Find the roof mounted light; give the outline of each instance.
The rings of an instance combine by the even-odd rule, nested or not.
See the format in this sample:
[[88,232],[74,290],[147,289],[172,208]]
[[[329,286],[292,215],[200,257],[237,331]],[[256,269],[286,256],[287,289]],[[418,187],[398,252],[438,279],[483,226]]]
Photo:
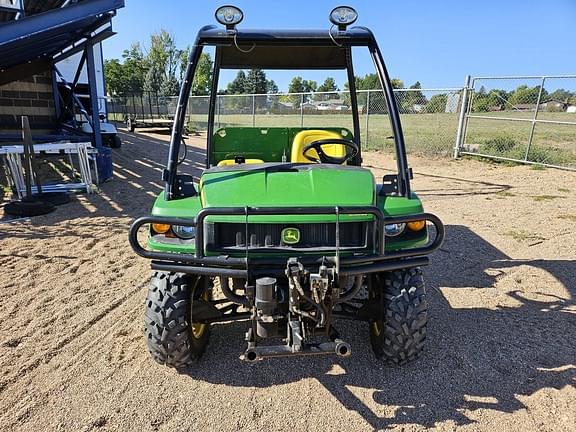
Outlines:
[[358,15],[355,9],[351,7],[347,6],[339,6],[332,10],[329,16],[331,23],[337,26],[339,31],[345,31],[346,27],[354,23],[357,19]]
[[217,9],[215,13],[216,20],[220,23],[226,26],[227,30],[233,30],[237,24],[239,24],[243,19],[243,12],[238,8],[234,6],[229,5],[225,5]]

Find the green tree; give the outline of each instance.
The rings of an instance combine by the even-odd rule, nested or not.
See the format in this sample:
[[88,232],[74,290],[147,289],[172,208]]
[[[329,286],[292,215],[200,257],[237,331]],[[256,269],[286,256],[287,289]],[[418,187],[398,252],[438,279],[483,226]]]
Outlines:
[[447,102],[448,98],[446,94],[437,94],[432,96],[428,102],[425,107],[425,112],[430,113],[442,113],[446,111]]
[[[510,104],[514,105],[525,104],[536,104],[540,90],[540,86],[530,87],[523,85],[518,87],[514,90],[510,96],[509,100]],[[542,100],[546,100],[547,94],[545,88],[542,92]]]
[[246,75],[243,70],[239,70],[234,80],[228,83],[226,93],[229,94],[242,94],[246,93]]
[[279,92],[279,89],[277,85],[274,80],[267,80],[266,86],[268,95],[269,94],[274,94]]
[[304,92],[304,85],[302,77],[298,76],[292,78],[291,82],[289,83],[288,92],[291,93],[299,93]]
[[124,65],[117,59],[112,59],[108,60],[105,60],[104,65],[107,89],[108,94],[121,94],[126,92],[127,84],[127,78],[124,71]]
[[159,94],[166,96],[174,96],[179,94],[180,87],[180,83],[174,75],[172,75],[167,78],[163,80],[161,84]]
[[321,85],[317,87],[317,92],[320,93],[331,92],[335,92],[330,94],[319,94],[314,96],[314,100],[320,100],[339,99],[339,94],[335,93],[340,90],[339,89],[333,77],[327,77]]
[[119,94],[134,93],[141,93],[146,79],[146,75],[150,66],[146,57],[142,51],[142,48],[138,42],[135,42],[126,50],[122,54],[123,62],[122,67],[122,71],[124,74],[124,88],[118,91]]
[[[370,113],[376,113],[385,114],[388,112],[385,98],[382,91],[370,92],[370,107],[367,106],[367,92],[358,92],[357,98],[359,107],[362,113],[369,110]],[[355,82],[357,90],[381,90],[382,88],[377,74],[367,74],[362,77],[355,76]],[[404,84],[402,80],[395,78],[391,79],[391,84],[393,88],[403,88]],[[347,104],[350,104],[350,98],[348,94],[343,98]],[[349,84],[345,83],[345,90],[349,91]]]
[[[178,59],[179,65],[179,81],[182,82],[189,62],[190,53],[191,51],[190,46],[187,46],[184,50],[180,50]],[[209,56],[210,55],[206,53],[202,53],[201,56],[207,55]]]
[[[401,92],[396,94],[397,96],[399,108],[402,113],[411,113],[415,112],[415,105],[425,105],[427,101],[423,93],[419,91],[422,87],[419,81],[418,81],[409,87],[410,91]],[[402,88],[404,83],[400,82],[396,84],[402,84]]]
[[556,101],[564,103],[567,103],[570,99],[572,97],[576,95],[576,94],[564,89],[558,89],[548,95],[547,100],[550,101]]
[[[390,81],[393,89],[400,89],[405,88],[404,82],[401,80],[397,78],[392,78]],[[417,82],[418,84],[420,83],[418,82]]]
[[146,74],[143,88],[146,92],[159,93],[163,83],[164,79],[163,72],[158,64],[151,64],[151,65]]
[[304,88],[304,92],[310,92],[308,93],[316,92],[318,87],[318,85],[316,81],[312,80],[304,80],[303,83]]
[[334,78],[330,77],[327,77],[324,81],[317,89],[318,92],[334,92],[339,90]]
[[171,96],[177,93],[179,85],[178,75],[181,75],[182,60],[181,62],[182,51],[177,48],[174,38],[170,33],[163,29],[160,32],[152,34],[150,38],[150,46],[147,58],[150,68],[146,76],[145,88],[149,91],[158,91],[165,96]]
[[192,95],[208,95],[210,92],[211,83],[212,79],[213,63],[209,53],[201,53],[196,69],[192,85]]
[[[291,82],[289,83],[288,90],[289,93],[311,93],[315,92],[318,86],[316,81],[310,80],[304,80],[301,76],[297,76],[292,78]],[[307,103],[310,99],[310,95],[290,95],[281,97],[281,101],[292,103],[295,108],[299,107],[301,102]]]
[[265,72],[261,69],[250,69],[246,77],[245,92],[251,94],[267,94],[267,81]]

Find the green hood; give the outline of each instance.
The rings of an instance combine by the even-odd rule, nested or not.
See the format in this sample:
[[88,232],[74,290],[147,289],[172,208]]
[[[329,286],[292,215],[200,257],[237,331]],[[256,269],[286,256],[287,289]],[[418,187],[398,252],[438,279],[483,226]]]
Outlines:
[[331,165],[303,164],[267,164],[263,165],[244,165],[241,170],[237,166],[209,169],[203,173],[200,184],[200,194],[203,207],[217,207],[312,206],[365,206],[374,204],[374,179],[371,172],[363,168]]

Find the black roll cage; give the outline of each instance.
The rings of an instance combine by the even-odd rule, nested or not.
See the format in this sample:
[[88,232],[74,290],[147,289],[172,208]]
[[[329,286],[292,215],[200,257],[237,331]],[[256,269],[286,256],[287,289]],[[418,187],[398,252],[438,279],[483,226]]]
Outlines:
[[[177,199],[177,171],[179,151],[185,125],[186,110],[197,65],[204,46],[217,46],[212,79],[208,117],[207,157],[206,162],[207,169],[211,164],[211,151],[213,143],[214,122],[218,81],[222,61],[219,47],[237,44],[244,46],[291,46],[332,47],[336,44],[346,49],[346,67],[349,86],[353,119],[354,139],[360,148],[360,128],[357,98],[351,51],[353,47],[364,46],[368,48],[376,69],[384,94],[394,138],[398,172],[397,176],[398,195],[410,198],[411,194],[410,182],[411,171],[408,165],[403,134],[399,115],[388,73],[380,50],[372,32],[364,27],[356,27],[330,34],[328,30],[228,30],[211,25],[200,29],[191,51],[184,80],[181,87],[173,125],[167,165],[162,175],[165,186],[165,200]],[[361,162],[361,152],[356,159]]]

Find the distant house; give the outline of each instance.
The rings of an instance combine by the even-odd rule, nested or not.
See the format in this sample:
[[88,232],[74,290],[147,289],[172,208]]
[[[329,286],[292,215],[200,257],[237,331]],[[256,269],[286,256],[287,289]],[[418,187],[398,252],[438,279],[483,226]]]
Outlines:
[[558,101],[554,100],[550,100],[541,104],[540,105],[539,109],[543,111],[552,111],[557,112],[566,111],[568,104],[565,102]]
[[567,113],[576,113],[576,105],[569,105],[566,110]]
[[294,108],[293,104],[287,102],[275,101],[274,102],[270,104],[269,108],[279,112],[290,112],[294,110]]
[[327,99],[329,100],[317,101],[312,101],[311,104],[313,104],[317,110],[332,111],[343,111],[349,109],[348,105],[347,105],[340,99]]
[[306,102],[300,105],[302,109],[312,110],[316,110],[318,109],[316,105],[314,103],[310,102]]
[[522,104],[515,104],[513,108],[516,110],[523,111],[535,111],[536,109],[536,104],[532,104],[528,103],[529,104],[524,103]]

